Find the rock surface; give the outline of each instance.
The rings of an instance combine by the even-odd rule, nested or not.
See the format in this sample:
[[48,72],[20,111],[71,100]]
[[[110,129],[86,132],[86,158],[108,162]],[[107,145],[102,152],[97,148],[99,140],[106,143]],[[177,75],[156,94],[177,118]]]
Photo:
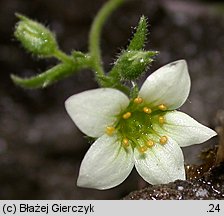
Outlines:
[[224,183],[223,185],[224,177],[224,164],[221,164],[203,175],[200,179],[195,179],[190,181],[188,180],[184,181],[178,180],[174,182],[165,185],[161,185],[151,186],[138,191],[134,191],[124,198],[126,200],[205,200],[224,199]]

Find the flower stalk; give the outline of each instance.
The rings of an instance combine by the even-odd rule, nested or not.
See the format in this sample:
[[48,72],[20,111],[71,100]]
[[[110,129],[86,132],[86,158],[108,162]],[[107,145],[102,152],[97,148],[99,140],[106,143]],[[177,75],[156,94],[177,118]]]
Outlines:
[[89,53],[92,59],[93,65],[92,65],[94,70],[95,70],[96,79],[100,85],[100,86],[104,86],[104,79],[105,73],[103,68],[102,61],[100,45],[100,37],[102,32],[102,28],[110,14],[117,8],[122,5],[125,1],[126,0],[111,0],[106,3],[98,13],[95,18],[92,25],[89,36]]

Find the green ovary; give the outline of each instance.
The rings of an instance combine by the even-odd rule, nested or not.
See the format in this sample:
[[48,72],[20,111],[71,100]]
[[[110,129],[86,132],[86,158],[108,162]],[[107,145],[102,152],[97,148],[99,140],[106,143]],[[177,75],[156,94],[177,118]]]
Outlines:
[[126,138],[131,139],[131,138],[138,139],[145,135],[150,134],[148,133],[152,132],[152,119],[150,114],[147,114],[143,112],[137,111],[133,111],[135,112],[131,112],[131,116],[127,119],[124,119],[121,117],[116,128],[122,136],[126,136]]
[[143,153],[149,148],[153,146],[156,142],[164,145],[167,141],[167,136],[161,136],[153,130],[153,125],[158,124],[162,125],[165,120],[164,118],[165,110],[161,110],[159,107],[152,110],[147,105],[143,103],[137,104],[131,101],[129,106],[127,107],[125,111],[120,114],[114,128],[117,132],[118,136],[123,147],[126,148],[131,145],[133,149],[136,148],[142,153]]

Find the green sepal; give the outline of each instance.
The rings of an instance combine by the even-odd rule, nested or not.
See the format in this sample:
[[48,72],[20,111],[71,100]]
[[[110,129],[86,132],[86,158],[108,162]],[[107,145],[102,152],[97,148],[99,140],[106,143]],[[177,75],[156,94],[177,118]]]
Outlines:
[[124,51],[115,63],[115,65],[110,73],[110,76],[115,77],[126,80],[134,80],[138,78],[145,72],[150,64],[153,60],[153,58],[157,53],[158,52],[150,51]]
[[145,16],[142,16],[139,21],[137,29],[133,37],[130,42],[129,46],[128,46],[127,50],[142,50],[144,47],[145,43],[147,39],[148,31],[148,27],[147,29],[148,25],[147,20]]
[[14,34],[16,38],[20,41],[26,50],[37,56],[42,57],[50,57],[54,55],[54,53],[58,48],[58,47],[54,34],[47,28],[43,25],[24,16],[19,14],[15,14],[20,20],[16,25]]

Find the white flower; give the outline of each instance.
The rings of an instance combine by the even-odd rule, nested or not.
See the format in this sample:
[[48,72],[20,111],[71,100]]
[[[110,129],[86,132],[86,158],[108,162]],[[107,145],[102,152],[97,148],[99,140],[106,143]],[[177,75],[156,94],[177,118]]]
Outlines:
[[78,179],[77,184],[82,187],[101,189],[106,189],[114,187],[123,182],[130,173],[134,165],[142,178],[151,184],[156,184],[172,182],[177,179],[185,180],[184,160],[181,148],[179,148],[203,142],[216,135],[216,132],[204,126],[189,116],[179,111],[173,111],[182,105],[186,100],[189,94],[190,88],[190,78],[185,60],[180,60],[166,65],[162,67],[148,77],[140,89],[138,97],[129,101],[127,96],[120,91],[109,88],[101,88],[87,91],[71,96],[65,103],[66,110],[75,123],[81,131],[91,137],[97,138],[86,154],[82,162]]

